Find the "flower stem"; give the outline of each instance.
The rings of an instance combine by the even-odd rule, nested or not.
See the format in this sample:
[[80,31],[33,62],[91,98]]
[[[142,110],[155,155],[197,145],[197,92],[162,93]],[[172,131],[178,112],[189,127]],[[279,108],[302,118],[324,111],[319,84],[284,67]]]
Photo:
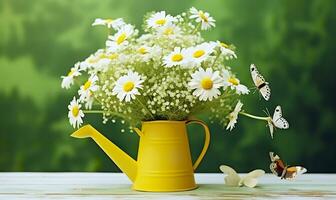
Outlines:
[[268,121],[269,117],[262,117],[253,115],[243,112],[239,112],[239,114],[249,117],[254,119]]
[[215,64],[220,55],[220,53],[218,53],[216,57],[215,58],[215,59],[212,64],[211,67],[212,69]]
[[201,23],[198,23],[198,24],[193,31],[192,34],[195,34],[199,28]]
[[147,107],[143,105],[143,103],[137,98],[136,97],[137,102],[146,110],[148,110],[146,111],[148,112],[154,121],[155,118]]
[[92,114],[90,113],[99,114],[105,112],[102,110],[83,110],[84,113],[87,113],[90,114],[88,113]]

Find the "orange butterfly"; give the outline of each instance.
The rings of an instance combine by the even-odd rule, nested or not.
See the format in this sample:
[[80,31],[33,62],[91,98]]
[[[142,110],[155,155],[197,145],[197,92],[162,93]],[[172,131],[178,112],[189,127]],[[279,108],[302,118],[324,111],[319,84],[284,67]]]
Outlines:
[[272,163],[270,165],[270,169],[272,172],[274,174],[282,179],[293,179],[298,175],[307,172],[307,169],[301,166],[291,166],[285,165],[278,155],[275,155],[274,157],[274,152],[269,152]]

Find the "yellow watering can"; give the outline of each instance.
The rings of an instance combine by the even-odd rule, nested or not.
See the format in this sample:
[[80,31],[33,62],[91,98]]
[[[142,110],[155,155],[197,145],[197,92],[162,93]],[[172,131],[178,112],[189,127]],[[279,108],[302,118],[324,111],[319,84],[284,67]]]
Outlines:
[[[85,125],[70,136],[78,138],[84,138],[91,137],[102,149],[129,178],[133,183],[133,189],[141,191],[154,191],[158,192],[171,191],[181,191],[195,189],[196,187],[194,176],[194,171],[198,166],[205,154],[209,145],[210,139],[210,133],[206,124],[199,120],[177,121],[162,121],[148,121],[142,123],[142,130],[135,128],[136,132],[140,137],[137,161],[132,158],[100,133],[90,125]],[[199,156],[192,166],[192,162],[187,134],[186,124],[196,123],[202,125],[205,131],[205,143]]]

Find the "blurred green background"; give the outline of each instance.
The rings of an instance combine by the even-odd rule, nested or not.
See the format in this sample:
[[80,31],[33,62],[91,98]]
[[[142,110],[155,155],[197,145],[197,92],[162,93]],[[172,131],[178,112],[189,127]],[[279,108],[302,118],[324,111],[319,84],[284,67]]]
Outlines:
[[[67,106],[75,91],[65,91],[60,88],[61,77],[75,62],[83,59],[95,50],[104,46],[106,31],[103,27],[92,28],[91,24],[96,17],[109,18],[121,17],[140,28],[142,17],[146,12],[164,10],[173,15],[178,14],[193,6],[209,12],[216,20],[217,27],[204,35],[210,40],[220,40],[232,43],[237,47],[238,59],[230,63],[242,81],[252,88],[252,83],[249,72],[249,63],[255,63],[271,85],[272,95],[270,103],[261,100],[256,93],[243,99],[245,110],[258,115],[263,115],[262,109],[268,108],[272,113],[276,105],[282,105],[284,115],[290,123],[290,130],[277,130],[272,141],[265,123],[240,116],[237,127],[231,132],[226,131],[218,124],[210,124],[212,139],[210,147],[197,172],[219,172],[218,165],[223,164],[231,165],[242,173],[259,167],[269,172],[269,151],[275,151],[289,164],[302,164],[311,172],[336,172],[336,115],[335,110],[336,74],[336,0],[259,0],[255,1],[237,0],[206,0],[190,1],[172,0],[168,1],[146,0],[139,1],[99,0],[0,0],[0,148],[0,171],[118,171],[117,168],[91,140],[77,140],[69,136],[73,129],[68,123],[67,114]],[[102,124],[100,115],[92,115],[84,119],[86,123],[90,123],[135,158],[137,150],[138,136],[133,133],[121,133],[122,124]],[[189,130],[193,157],[197,157],[203,142],[203,136],[201,128],[194,125]]]

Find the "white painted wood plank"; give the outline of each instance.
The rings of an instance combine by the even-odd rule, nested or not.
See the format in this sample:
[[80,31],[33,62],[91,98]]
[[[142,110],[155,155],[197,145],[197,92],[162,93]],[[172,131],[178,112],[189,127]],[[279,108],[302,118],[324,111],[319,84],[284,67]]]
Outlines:
[[224,186],[224,174],[196,174],[196,181],[199,185],[199,189],[190,191],[173,193],[153,193],[132,191],[130,188],[131,183],[124,174],[118,173],[0,173],[0,199],[156,199],[160,196],[160,199],[218,199],[229,198],[250,199],[253,197],[260,199],[280,198],[293,199],[307,198],[308,199],[319,199],[323,198],[328,199],[336,198],[336,174],[306,174],[299,177],[294,181],[289,181],[281,180],[271,174],[267,174],[260,179],[259,183],[259,187],[251,189],[249,188],[235,188]]

